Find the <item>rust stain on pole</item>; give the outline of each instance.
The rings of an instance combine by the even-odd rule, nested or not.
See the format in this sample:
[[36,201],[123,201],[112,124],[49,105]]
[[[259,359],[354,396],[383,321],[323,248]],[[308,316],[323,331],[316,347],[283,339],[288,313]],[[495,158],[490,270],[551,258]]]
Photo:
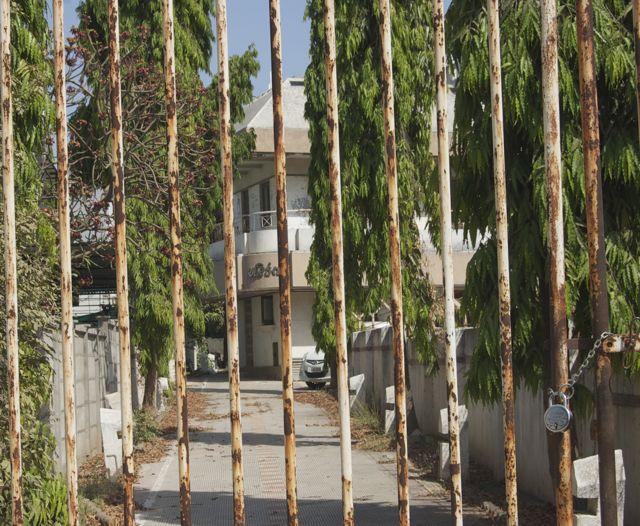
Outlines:
[[289,526],[298,525],[297,494],[295,426],[292,369],[291,299],[291,278],[289,256],[287,208],[286,177],[286,156],[284,140],[285,130],[283,112],[280,0],[269,0],[271,57],[273,113],[274,133],[274,152],[276,191],[279,293],[280,307],[280,331],[282,354],[282,387],[285,451],[285,467],[287,510],[287,522]]
[[352,465],[349,392],[347,354],[347,337],[345,300],[343,237],[339,135],[339,119],[336,56],[335,17],[334,0],[325,0],[323,9],[325,37],[325,50],[324,54],[327,98],[327,116],[329,161],[328,170],[331,198],[332,270],[336,340],[336,357],[338,392],[338,403],[340,426],[340,442],[342,482],[343,526],[354,526],[354,511],[352,481]]
[[603,351],[607,353],[636,352],[640,352],[640,334],[625,334],[623,335],[613,335],[606,338],[603,343]]
[[388,208],[391,278],[391,309],[393,337],[396,431],[397,482],[398,488],[398,517],[400,526],[408,526],[410,521],[406,404],[402,288],[400,230],[397,171],[393,73],[392,62],[392,32],[390,6],[389,0],[380,0],[380,29],[382,45],[381,61],[382,69],[382,98],[384,118],[385,163],[388,182]]
[[638,137],[640,141],[640,0],[633,0],[633,18],[634,34],[635,52],[636,74],[636,97],[638,120]]
[[[543,110],[546,180],[548,199],[549,227],[549,267],[551,307],[550,312],[550,346],[553,389],[558,389],[569,381],[567,338],[567,322],[565,288],[565,265],[561,155],[560,116],[558,72],[557,15],[556,0],[541,0],[541,45]],[[563,433],[549,433],[549,439],[556,452],[558,464],[552,467],[555,473],[554,479],[556,506],[556,521],[558,525],[573,525],[573,507],[571,439],[570,429]]]
[[134,476],[133,443],[133,421],[131,391],[131,375],[127,256],[126,239],[126,216],[124,182],[124,168],[120,68],[119,15],[118,0],[109,0],[108,5],[109,35],[109,74],[111,133],[111,165],[113,181],[113,197],[115,221],[115,247],[117,304],[119,333],[122,428],[124,507],[124,526],[133,526],[135,522],[135,510],[133,490]]
[[191,525],[191,506],[188,419],[185,342],[185,330],[183,284],[183,269],[179,177],[177,110],[177,100],[175,70],[174,16],[173,0],[163,0],[164,73],[165,79],[165,104],[167,116],[167,168],[169,183],[169,210],[170,226],[172,294],[177,402],[177,429],[180,505],[181,525],[186,526]]
[[[590,0],[577,0],[576,7],[580,88],[580,103],[583,139],[584,177],[585,175],[589,276],[589,290],[593,333],[596,337],[609,329],[609,314],[607,290],[606,261],[604,235],[602,186],[600,170],[600,137],[594,47],[593,8]],[[612,373],[610,358],[606,353],[599,352],[596,363],[596,388],[597,434],[599,462],[600,497],[602,524],[606,526],[617,526],[617,498],[614,455],[615,441],[614,437],[615,423],[612,393],[609,387]]]
[[11,87],[12,79],[10,30],[10,0],[2,0],[1,13],[0,49],[2,57],[0,100],[2,107],[2,166],[4,213],[4,232],[6,323],[8,416],[9,424],[9,443],[11,471],[11,481],[12,521],[15,526],[24,524],[23,507],[20,404],[19,369],[17,277],[16,229],[15,214],[13,115]]
[[507,510],[507,522],[509,526],[518,525],[517,475],[516,466],[515,403],[512,354],[511,309],[508,243],[508,225],[503,122],[501,64],[499,14],[499,0],[488,0],[487,9],[489,28],[489,54],[494,173],[496,220],[496,231],[498,274],[500,334],[501,342],[503,414],[505,463],[505,483]]
[[233,209],[233,177],[230,106],[226,0],[217,0],[216,20],[218,43],[218,77],[219,101],[221,157],[223,184],[224,257],[225,261],[225,287],[227,336],[230,406],[232,461],[234,516],[234,526],[241,526],[245,524],[244,486],[242,460],[242,439],[239,368],[238,325],[235,240]]
[[442,245],[441,249],[442,255],[445,301],[445,346],[450,452],[450,470],[452,486],[451,498],[452,516],[452,523],[459,526],[463,525],[461,455],[459,433],[457,366],[456,352],[457,348],[455,316],[453,269],[451,198],[450,184],[449,139],[447,128],[447,106],[448,102],[447,67],[445,45],[444,0],[434,0],[435,50],[435,63],[437,94],[437,121],[440,210],[440,221]]
[[70,227],[67,130],[64,27],[63,0],[53,0],[54,72],[54,80],[56,111],[57,182],[61,285],[61,340],[63,372],[65,419],[66,473],[69,526],[76,526],[78,522],[78,481],[76,443],[74,354],[73,341],[73,325],[72,280]]

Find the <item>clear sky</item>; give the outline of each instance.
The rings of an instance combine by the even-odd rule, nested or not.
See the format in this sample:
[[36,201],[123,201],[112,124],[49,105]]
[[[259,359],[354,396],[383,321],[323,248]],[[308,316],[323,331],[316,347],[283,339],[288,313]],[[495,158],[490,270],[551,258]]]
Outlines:
[[[254,81],[254,94],[260,94],[268,88],[270,80],[270,46],[268,0],[228,0],[228,33],[230,54],[238,54],[244,52],[253,43],[258,51],[258,57],[261,67],[257,77]],[[309,45],[309,22],[303,20],[306,0],[281,0],[281,16],[283,47],[283,74],[285,78],[303,75],[309,61],[308,49]],[[80,0],[64,0],[65,16],[65,25],[68,34],[70,28],[78,22],[75,10]],[[215,52],[211,66],[212,73],[217,70]]]

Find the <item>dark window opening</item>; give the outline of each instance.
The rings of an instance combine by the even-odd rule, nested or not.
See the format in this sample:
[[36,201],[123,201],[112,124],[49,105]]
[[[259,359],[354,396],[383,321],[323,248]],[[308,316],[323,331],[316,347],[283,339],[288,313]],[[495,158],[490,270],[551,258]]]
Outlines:
[[242,229],[243,233],[248,233],[250,230],[249,213],[250,215],[249,198],[249,194],[248,190],[242,190],[241,193],[241,199]]
[[261,296],[261,311],[262,325],[274,325],[273,299],[273,295]]
[[270,182],[265,182],[260,184],[260,211],[263,212],[271,211]]

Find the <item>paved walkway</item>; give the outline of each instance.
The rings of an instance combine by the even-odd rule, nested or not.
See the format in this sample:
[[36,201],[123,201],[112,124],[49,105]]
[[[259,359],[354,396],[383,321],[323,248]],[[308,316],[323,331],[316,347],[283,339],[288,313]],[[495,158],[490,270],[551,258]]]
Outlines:
[[[241,381],[243,416],[245,503],[248,526],[281,526],[286,524],[282,410],[279,381]],[[205,392],[210,402],[210,415],[193,415],[192,422],[204,430],[191,433],[191,467],[192,517],[194,525],[232,525],[231,461],[229,443],[229,420],[227,416],[218,419],[228,412],[227,378],[220,376],[190,383],[190,389]],[[323,410],[311,405],[295,403],[297,446],[298,502],[301,526],[341,524],[341,480],[338,429],[330,424]],[[356,524],[369,526],[397,524],[396,505],[395,461],[393,454],[365,452],[353,449],[353,470]],[[178,471],[174,448],[165,459],[159,463],[142,466],[139,481],[136,487],[136,499],[146,510],[137,513],[139,525],[179,524]],[[449,503],[438,494],[429,494],[429,486],[418,480],[411,480],[411,509],[412,525],[450,525]]]

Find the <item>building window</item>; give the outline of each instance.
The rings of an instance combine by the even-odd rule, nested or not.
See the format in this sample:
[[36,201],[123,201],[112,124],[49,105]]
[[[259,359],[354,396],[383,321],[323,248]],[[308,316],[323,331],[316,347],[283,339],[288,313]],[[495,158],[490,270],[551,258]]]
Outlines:
[[242,218],[241,216],[242,226],[242,232],[247,234],[250,230],[250,215],[249,194],[248,190],[242,190],[240,196],[241,194],[241,210]]
[[274,325],[273,299],[273,295],[261,296],[261,311],[262,325]]
[[263,212],[271,211],[270,183],[268,181],[260,184],[260,211]]

